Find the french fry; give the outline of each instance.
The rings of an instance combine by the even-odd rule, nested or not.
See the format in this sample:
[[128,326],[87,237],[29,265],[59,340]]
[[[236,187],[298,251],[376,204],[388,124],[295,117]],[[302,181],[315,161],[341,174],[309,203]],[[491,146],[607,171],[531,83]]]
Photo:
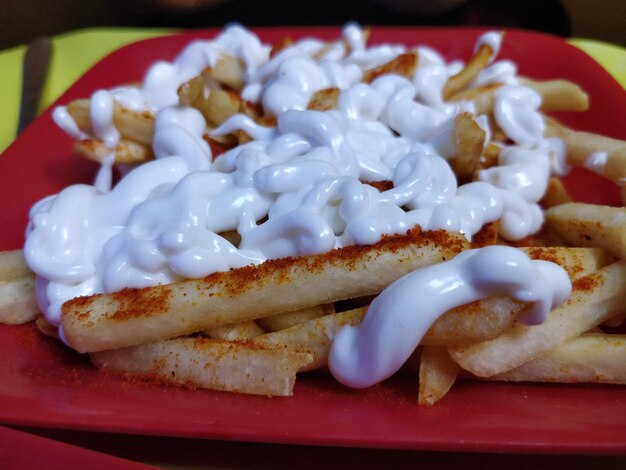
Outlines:
[[[154,132],[154,116],[148,112],[138,112],[124,108],[115,102],[113,118],[113,123],[116,128],[124,138],[147,146],[151,145],[152,139]],[[72,102],[67,106],[67,110],[80,129],[87,129],[91,128],[90,108],[90,99],[80,99]]]
[[[440,231],[424,232],[413,230],[406,236],[389,236],[372,246],[351,246],[320,255],[272,260],[256,266],[251,266],[213,274],[202,280],[191,280],[141,289],[126,289],[116,293],[77,298],[66,302],[63,307],[62,324],[69,345],[80,352],[88,352],[154,342],[231,323],[258,318],[281,312],[296,310],[320,304],[379,292],[392,281],[419,267],[449,259],[467,247],[467,242],[461,234]],[[376,276],[362,277],[364,271],[377,272]]]
[[490,46],[484,44],[478,48],[478,49],[462,70],[455,75],[449,78],[443,89],[442,96],[443,94],[444,99],[448,99],[470,85],[484,68],[488,65],[494,54],[494,52]]
[[177,90],[177,94],[179,98],[179,103],[182,105],[197,107],[200,102],[205,99],[205,82],[202,76],[198,75],[179,86]]
[[574,289],[569,301],[550,313],[547,320],[540,325],[528,326],[518,323],[505,333],[495,339],[470,345],[458,346],[449,346],[451,357],[463,368],[480,377],[488,377],[508,371],[540,356],[553,348],[573,339],[617,314],[622,313],[626,300],[626,285],[624,281],[626,274],[626,262],[617,262],[577,280],[574,284]]
[[[119,164],[135,165],[153,159],[154,157],[151,147],[126,139],[121,139],[114,150],[115,154],[115,162]],[[104,161],[111,153],[112,149],[108,148],[101,140],[93,139],[86,139],[74,143],[75,152],[93,161],[100,162]]]
[[447,394],[454,383],[461,369],[451,358],[446,348],[441,346],[426,346],[422,349],[419,373],[419,387],[418,404],[423,405],[433,405]]
[[243,322],[225,325],[208,330],[204,332],[209,338],[220,339],[228,341],[241,341],[248,340],[261,335],[264,334],[264,330],[252,320],[248,320]]
[[555,177],[549,179],[546,191],[541,201],[541,206],[545,209],[572,201],[572,199],[567,190],[560,179]]
[[242,101],[240,97],[234,92],[229,90],[212,89],[205,100],[200,104],[199,109],[209,124],[218,126],[231,116],[239,112]]
[[399,56],[384,64],[364,72],[363,81],[367,83],[371,83],[377,78],[382,75],[389,74],[394,74],[406,77],[407,78],[412,78],[416,68],[418,60],[417,52],[407,52],[409,53],[400,54]]
[[316,369],[327,365],[330,345],[335,333],[342,327],[348,325],[354,326],[359,324],[365,314],[367,307],[361,307],[356,309],[313,319],[289,328],[259,336],[252,341],[261,346],[283,348],[307,353],[311,356],[311,360],[301,371]]
[[244,76],[245,70],[243,62],[239,59],[235,57],[227,55],[223,55],[217,63],[214,68],[210,68],[205,71],[205,73],[219,83],[227,86],[234,90],[240,90],[244,84]]
[[319,90],[313,94],[307,106],[308,110],[326,111],[338,108],[338,101],[339,95],[341,91],[339,88],[327,88],[325,89]]
[[[429,329],[422,340],[422,344],[438,346],[443,345],[450,345],[469,344],[494,338],[506,331],[524,309],[524,304],[507,297],[499,296],[484,299],[454,308],[443,314]],[[416,315],[420,312],[416,310]]]
[[552,207],[546,211],[546,225],[569,244],[576,246],[600,247],[620,259],[626,259],[626,208],[571,202]]
[[317,318],[334,313],[333,304],[326,304],[311,307],[291,312],[286,312],[265,317],[257,319],[257,322],[261,327],[267,331],[279,331],[305,322],[312,319]]
[[452,102],[469,101],[474,104],[476,115],[489,114],[492,112],[495,99],[495,91],[502,85],[497,83],[467,89],[457,92],[450,96],[447,100]]
[[456,153],[454,158],[450,160],[450,164],[455,172],[459,181],[464,182],[470,181],[479,167],[486,136],[485,132],[470,113],[465,112],[458,114],[455,118],[455,126],[454,137],[456,145]]
[[559,265],[565,270],[572,281],[575,281],[604,267],[611,263],[614,260],[603,250],[598,248],[562,247],[532,246],[534,247],[520,247],[531,259],[549,261]]
[[23,251],[21,248],[16,250],[0,252],[0,281],[11,281],[26,277],[32,276],[32,273],[25,261]]
[[[441,316],[430,328],[422,340],[422,344],[429,345],[458,345],[478,342],[496,338],[510,328],[523,310],[524,304],[508,297],[498,296],[484,299],[452,309]],[[532,259],[548,261],[558,264],[566,270],[570,278],[574,281],[598,270],[607,265],[610,261],[603,250],[597,249],[553,247],[528,247],[521,249]]]
[[587,168],[614,181],[620,182],[626,178],[626,141],[612,138],[589,132],[576,131],[565,127],[552,119],[546,119],[546,129],[545,133],[547,137],[557,137],[561,139],[567,148],[567,160],[570,165]]
[[257,345],[195,337],[193,338],[182,338],[144,345],[89,354],[92,362],[100,369],[122,373],[138,374],[152,380],[189,385],[204,388],[250,394],[278,396],[292,396],[297,371],[311,359],[307,354],[289,351],[283,348],[263,348]]
[[589,96],[579,85],[567,80],[550,80],[542,81],[527,79],[520,79],[520,84],[528,87],[536,91],[542,98],[541,111],[546,112],[562,111],[563,112],[580,112],[588,110],[589,106]]
[[601,383],[626,384],[626,335],[610,334],[586,333],[549,351],[533,360],[529,361],[518,367],[503,373],[492,376],[488,380],[507,381],[557,382],[572,383],[584,382],[591,383]]
[[36,299],[35,292],[35,280],[32,274],[16,279],[4,281],[0,281],[0,323],[9,324],[22,324],[34,320],[39,314],[39,310]]

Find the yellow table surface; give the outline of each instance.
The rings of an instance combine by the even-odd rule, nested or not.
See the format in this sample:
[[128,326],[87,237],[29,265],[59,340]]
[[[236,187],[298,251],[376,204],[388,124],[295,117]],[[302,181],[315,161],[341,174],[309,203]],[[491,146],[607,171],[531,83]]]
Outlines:
[[[46,108],[81,76],[86,70],[107,54],[129,43],[151,37],[167,34],[168,30],[158,29],[112,29],[85,29],[58,36],[53,38],[53,56],[40,107],[40,111]],[[0,153],[16,138],[18,114],[21,92],[22,62],[26,46],[20,46],[0,52],[0,133]],[[607,70],[626,88],[626,49],[613,45],[585,39],[570,39],[570,43],[589,54]]]

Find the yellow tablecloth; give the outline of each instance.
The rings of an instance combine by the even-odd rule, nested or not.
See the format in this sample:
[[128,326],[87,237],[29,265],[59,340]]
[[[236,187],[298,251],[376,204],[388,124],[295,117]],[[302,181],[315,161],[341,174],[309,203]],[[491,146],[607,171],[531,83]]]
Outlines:
[[[45,109],[90,67],[104,56],[122,46],[141,39],[167,34],[168,30],[158,29],[87,29],[53,37],[54,53],[40,108]],[[0,114],[0,152],[4,150],[16,137],[22,75],[22,61],[26,46],[22,46],[0,52]],[[613,45],[585,39],[570,39],[570,43],[589,54],[604,67],[626,88],[626,49]]]

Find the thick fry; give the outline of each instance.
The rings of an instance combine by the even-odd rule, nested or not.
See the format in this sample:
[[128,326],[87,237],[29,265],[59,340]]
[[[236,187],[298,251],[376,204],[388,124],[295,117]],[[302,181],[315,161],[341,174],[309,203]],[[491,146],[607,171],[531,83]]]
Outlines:
[[559,178],[553,177],[549,179],[549,180],[547,189],[541,201],[541,206],[545,209],[572,201],[572,199],[566,189],[562,182]]
[[[115,149],[115,163],[122,164],[135,165],[153,159],[154,156],[151,147],[126,139],[121,139]],[[75,143],[74,148],[77,153],[91,160],[98,162],[102,162],[110,155],[112,150],[105,145],[101,140],[93,139],[85,139]]]
[[541,356],[507,372],[490,377],[489,380],[514,381],[530,381],[576,383],[580,382],[601,383],[626,384],[626,335],[612,335],[593,333],[588,333],[580,336],[555,348]]
[[568,275],[573,282],[604,267],[611,263],[613,260],[604,250],[597,248],[583,248],[534,246],[532,247],[520,247],[531,259],[549,261],[557,264],[567,271]]
[[[114,108],[113,123],[116,128],[124,138],[147,146],[151,145],[152,138],[154,133],[154,116],[148,112],[139,112],[130,110],[123,107],[116,103]],[[67,110],[80,129],[87,129],[91,128],[90,108],[90,99],[80,99],[72,102],[67,106]]]
[[237,94],[232,91],[228,90],[212,89],[207,98],[200,104],[199,108],[207,122],[215,126],[218,126],[231,116],[239,112],[241,105],[241,99]]
[[448,99],[468,86],[488,64],[494,54],[494,52],[490,46],[485,44],[479,47],[479,48],[461,71],[448,79],[443,89],[443,98]]
[[327,365],[330,346],[333,337],[340,328],[346,325],[358,325],[365,314],[367,307],[361,307],[348,311],[329,315],[307,321],[289,328],[257,337],[252,341],[256,344],[268,347],[281,347],[310,354],[311,360],[302,371],[316,369]]
[[364,72],[363,81],[367,83],[371,83],[377,78],[382,75],[389,74],[394,74],[406,77],[407,78],[412,78],[416,68],[418,60],[418,56],[416,52],[408,52],[401,55],[382,65]]
[[459,181],[466,182],[471,180],[475,172],[479,167],[486,136],[485,132],[470,113],[465,112],[457,115],[455,119],[455,129],[454,136],[456,144],[456,152],[455,156],[450,163]]
[[[271,260],[257,266],[251,266],[213,274],[202,280],[191,280],[141,289],[126,289],[116,293],[78,298],[66,302],[63,307],[62,324],[69,345],[80,352],[97,351],[153,342],[240,321],[259,318],[280,312],[291,311],[343,299],[377,293],[394,280],[419,267],[449,259],[468,246],[462,235],[443,231],[422,232],[413,229],[407,236],[391,236],[372,246],[352,246],[313,256]],[[363,272],[375,272],[377,276],[363,276]]]
[[21,248],[16,250],[0,252],[0,281],[11,281],[26,277],[32,276],[32,273],[25,261],[23,251]]
[[604,176],[612,180],[620,182],[626,178],[626,142],[597,134],[588,132],[576,131],[565,127],[551,119],[546,119],[546,137],[559,137],[564,143],[567,149],[567,159],[569,164],[573,166],[584,167],[596,173]]
[[244,84],[244,78],[245,68],[243,62],[239,59],[235,57],[227,55],[223,55],[213,69],[207,69],[206,73],[216,81],[221,84],[225,85],[235,90],[240,90]]
[[566,203],[551,208],[546,211],[546,225],[567,243],[576,246],[600,247],[620,259],[626,259],[626,208],[579,203]]
[[453,102],[463,101],[465,100],[474,103],[476,115],[487,114],[492,112],[495,99],[495,92],[502,84],[489,84],[484,86],[467,89],[460,91],[452,95],[447,100]]
[[35,292],[35,280],[32,274],[31,275],[8,281],[0,281],[0,323],[7,324],[22,324],[35,319],[39,314],[39,310],[36,299]]
[[264,330],[252,320],[226,325],[207,330],[204,333],[211,338],[217,339],[221,339],[229,341],[239,341],[248,340],[261,335],[264,334]]
[[268,349],[246,343],[228,342],[198,337],[194,338],[182,338],[145,345],[90,354],[92,362],[100,369],[125,373],[139,374],[150,379],[166,382],[171,382],[217,390],[232,391],[242,393],[281,396],[291,396],[297,370],[303,367],[310,359],[309,355],[289,351],[283,348]]
[[178,87],[177,94],[179,98],[179,102],[181,105],[197,107],[196,105],[204,99],[205,83],[201,75],[198,75]]
[[338,100],[341,90],[338,88],[327,88],[318,91],[314,93],[307,106],[307,109],[311,110],[326,111],[334,109],[337,109],[338,104]]
[[[494,338],[506,331],[524,309],[524,304],[510,298],[499,296],[485,299],[454,308],[443,314],[429,329],[422,340],[422,344],[429,345],[448,345],[469,344]],[[415,314],[419,314],[417,308]]]
[[334,313],[333,304],[324,304],[303,309],[291,312],[286,312],[269,316],[263,318],[259,318],[257,322],[261,327],[267,331],[279,331],[305,322],[312,319],[322,317],[322,316]]
[[587,111],[589,107],[589,96],[579,85],[567,80],[552,80],[540,81],[528,79],[521,79],[520,84],[528,87],[536,91],[542,98],[541,111],[546,112],[562,111],[577,112]]
[[432,405],[445,396],[454,383],[461,369],[456,362],[452,360],[446,348],[439,346],[425,346],[421,353],[421,359],[419,373],[419,387],[418,404],[423,405]]
[[574,290],[568,302],[557,309],[552,311],[544,323],[534,326],[526,326],[518,322],[507,332],[495,339],[467,346],[450,346],[449,350],[453,359],[464,369],[480,377],[488,377],[508,371],[540,356],[553,348],[573,339],[617,314],[622,313],[626,300],[626,262],[617,262],[580,279],[574,283]]

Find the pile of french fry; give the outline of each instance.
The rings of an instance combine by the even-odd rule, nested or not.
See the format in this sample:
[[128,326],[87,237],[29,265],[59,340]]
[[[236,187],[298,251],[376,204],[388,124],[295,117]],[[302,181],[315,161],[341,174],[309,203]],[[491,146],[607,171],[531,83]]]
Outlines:
[[[463,250],[479,246],[508,243],[498,237],[496,224],[487,224],[470,244],[461,234],[413,229],[405,236],[389,236],[373,246],[348,246],[325,254],[276,260],[170,284],[73,299],[63,306],[62,326],[67,344],[81,353],[87,353],[97,368],[212,389],[267,395],[291,396],[297,373],[326,368],[332,336],[343,326],[359,324],[371,299],[393,281],[415,269],[450,259]],[[541,233],[515,244],[532,258],[556,262],[568,272],[573,284],[572,297],[538,326],[527,326],[517,320],[527,305],[506,297],[492,297],[450,310],[433,324],[411,360],[420,360],[418,403],[430,405],[441,399],[459,378],[506,381],[626,383],[626,335],[605,332],[624,321],[626,310],[626,209],[573,202],[559,180],[553,179],[543,200],[546,223]],[[244,68],[238,58],[226,57],[179,88],[180,103],[201,110],[210,131],[238,112],[265,126],[275,126],[277,119],[241,98]],[[56,332],[39,313],[35,300],[34,275],[25,264],[21,250],[0,253],[0,323],[17,324],[35,320],[43,334],[55,336]],[[505,138],[491,118],[492,136],[489,142],[472,114],[462,113],[455,119],[456,155],[450,162],[460,182],[473,181],[478,171],[494,165]],[[590,153],[606,152],[602,175],[618,184],[626,178],[626,142],[566,128],[546,115],[547,135],[561,138],[567,148],[567,162],[573,166],[584,167]],[[153,158],[154,116],[115,105],[114,122],[122,137],[115,151],[116,163],[136,165]],[[446,102],[472,101],[478,113],[491,117],[496,86],[471,87],[495,51],[483,45],[443,89]],[[588,95],[575,84],[564,80],[539,81],[524,79],[524,84],[542,95],[542,112],[587,110]],[[411,77],[418,63],[417,53],[408,53],[365,73],[364,82],[389,73]],[[205,136],[215,155],[253,138],[242,131],[218,137]],[[88,139],[75,143],[78,153],[99,162],[111,151],[100,140]],[[340,91],[333,87],[314,94],[308,108],[323,111],[336,108]],[[75,100],[66,108],[81,129],[90,129],[89,100]],[[223,234],[236,244],[236,236]]]

